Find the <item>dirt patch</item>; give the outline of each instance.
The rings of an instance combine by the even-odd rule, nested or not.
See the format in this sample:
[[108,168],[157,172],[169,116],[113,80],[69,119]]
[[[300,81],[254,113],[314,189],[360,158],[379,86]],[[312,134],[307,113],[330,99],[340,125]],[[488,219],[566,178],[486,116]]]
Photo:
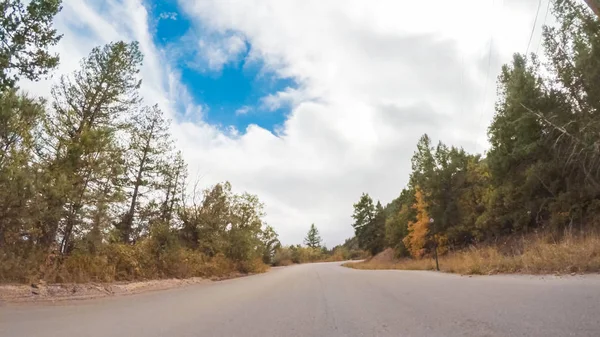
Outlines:
[[28,285],[0,285],[0,301],[15,302],[50,301],[73,300],[133,294],[150,291],[162,290],[195,284],[211,282],[211,280],[200,278],[191,278],[189,279],[170,279],[143,281],[135,282],[103,283],[67,284],[47,284],[44,282]]

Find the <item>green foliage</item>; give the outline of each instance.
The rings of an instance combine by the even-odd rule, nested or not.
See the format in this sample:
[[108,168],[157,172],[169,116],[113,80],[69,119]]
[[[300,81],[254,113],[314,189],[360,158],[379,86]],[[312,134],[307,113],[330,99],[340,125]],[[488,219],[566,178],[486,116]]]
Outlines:
[[137,42],[116,42],[94,49],[81,63],[81,68],[69,76],[65,76],[53,87],[51,107],[47,107],[42,100],[29,98],[11,89],[0,93],[0,192],[0,280],[25,282],[44,279],[50,282],[76,282],[130,280],[173,277],[225,277],[237,272],[249,273],[265,271],[280,245],[275,231],[264,222],[264,206],[256,196],[246,193],[236,194],[229,183],[222,183],[190,196],[187,192],[187,168],[180,152],[174,152],[167,122],[158,106],[140,108],[139,75],[142,58]]
[[33,0],[25,2],[20,0],[3,0],[0,4],[0,10],[2,14],[0,21],[0,78],[0,93],[14,87],[20,76],[30,80],[37,80],[46,74],[57,66],[59,59],[57,55],[52,55],[47,49],[57,44],[61,37],[52,26],[53,17],[61,10],[61,0]]
[[348,239],[341,245],[336,246],[330,251],[331,256],[326,259],[329,261],[340,261],[351,260],[364,259],[368,257],[369,253],[365,251],[360,249],[358,245],[358,241],[356,237],[351,237],[353,238]]
[[156,104],[155,106],[142,108],[133,116],[130,122],[130,140],[126,155],[126,161],[125,165],[128,169],[124,175],[125,184],[131,188],[128,194],[129,200],[129,206],[127,211],[116,225],[122,242],[128,243],[131,239],[135,239],[147,230],[151,217],[143,216],[149,205],[154,206],[150,195],[161,190],[165,184],[169,184],[169,180],[165,181],[169,174],[165,171],[171,169],[166,161],[164,154],[171,151],[171,143],[169,131],[169,122],[165,120],[162,112]]
[[23,235],[33,239],[37,237],[37,230],[33,225],[37,219],[37,215],[32,204],[27,202],[36,198],[37,183],[33,178],[36,174],[37,165],[32,165],[36,143],[35,131],[39,124],[39,120],[44,114],[43,102],[20,94],[13,90],[8,90],[0,94],[0,187],[0,243],[0,247],[16,241]]
[[355,221],[352,225],[353,225],[355,231],[355,235],[358,240],[359,248],[369,251],[373,255],[374,255],[383,250],[385,245],[385,212],[381,204],[378,202],[376,206],[373,205],[373,201],[368,194],[363,193],[363,194],[359,200],[354,206],[354,212],[352,216]]
[[314,224],[311,224],[311,226],[304,241],[305,245],[306,245],[311,248],[316,249],[321,247],[321,238],[318,230]]
[[115,42],[95,49],[81,63],[81,68],[69,76],[63,76],[52,89],[52,109],[45,115],[40,152],[42,162],[46,165],[43,175],[47,182],[44,193],[48,211],[44,220],[45,224],[43,241],[45,245],[51,245],[57,236],[61,237],[58,249],[63,255],[73,248],[73,240],[90,230],[101,231],[111,207],[123,201],[123,185],[119,179],[126,170],[124,160],[125,146],[120,141],[127,126],[122,117],[138,103],[140,81],[137,76],[143,58],[136,43]]
[[278,235],[272,227],[267,225],[262,232],[260,237],[263,253],[262,259],[265,264],[272,264],[275,255],[279,247],[281,247],[281,243],[279,242]]

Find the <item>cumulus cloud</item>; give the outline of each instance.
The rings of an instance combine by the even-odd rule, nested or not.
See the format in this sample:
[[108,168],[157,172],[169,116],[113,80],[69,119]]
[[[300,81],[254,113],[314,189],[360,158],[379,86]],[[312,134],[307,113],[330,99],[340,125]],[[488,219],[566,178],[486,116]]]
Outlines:
[[[422,2],[406,1],[281,1],[273,0],[225,2],[215,0],[191,1],[182,2],[188,14],[214,31],[233,31],[243,34],[252,48],[251,55],[260,57],[268,69],[283,78],[293,78],[298,84],[298,88],[289,88],[262,98],[265,106],[274,109],[289,105],[292,112],[276,136],[256,127],[250,127],[240,138],[218,146],[208,146],[205,154],[197,152],[198,160],[221,176],[257,193],[267,202],[269,218],[280,231],[286,242],[299,242],[311,222],[317,223],[328,243],[338,243],[352,233],[350,225],[352,205],[364,190],[386,203],[395,197],[406,183],[416,140],[425,132],[435,139],[481,153],[487,146],[485,129],[492,115],[495,92],[495,79],[501,64],[508,61],[512,53],[524,51],[531,27],[531,6],[471,0]],[[230,164],[225,158],[246,165],[241,169]]]
[[300,103],[311,99],[306,90],[299,89],[288,87],[283,90],[266,96],[261,99],[262,106],[268,110],[273,111],[279,109],[283,107],[292,107],[296,106]]
[[192,30],[177,41],[170,43],[167,54],[175,58],[178,62],[183,63],[187,67],[202,73],[211,72],[220,72],[227,64],[234,64],[242,60],[247,51],[246,41],[242,35],[229,33],[229,32],[218,33],[207,31],[199,28],[198,31]]
[[[185,42],[195,50],[183,49],[183,53],[197,53],[201,61],[198,71],[217,70],[243,57],[260,60],[266,70],[282,78],[291,78],[298,85],[266,96],[262,101],[268,108],[288,107],[290,111],[283,125],[274,133],[252,124],[245,130],[221,130],[203,121],[202,112],[209,107],[195,105],[180,82],[175,65],[152,42],[147,23],[147,12],[139,0],[110,1],[106,7],[93,6],[91,0],[64,2],[64,9],[57,20],[57,28],[66,35],[59,48],[62,58],[61,71],[69,70],[95,45],[118,39],[138,39],[146,56],[143,72],[143,94],[148,104],[158,103],[174,117],[173,133],[189,164],[192,177],[199,177],[202,186],[229,179],[236,190],[245,190],[258,195],[267,207],[267,221],[275,227],[284,243],[300,243],[311,223],[316,223],[329,247],[352,235],[351,222],[352,205],[364,191],[385,203],[396,197],[407,182],[411,157],[419,137],[426,132],[434,139],[480,152],[487,147],[485,129],[493,113],[494,83],[500,64],[507,62],[513,52],[524,52],[528,41],[532,17],[531,6],[479,0],[442,1],[347,0],[327,1],[310,0],[294,1],[264,0],[225,1],[215,0],[180,0],[180,6],[196,24]],[[30,85],[36,92],[43,92],[43,82]]]
[[199,54],[206,63],[209,69],[215,71],[220,71],[227,63],[238,60],[241,53],[245,51],[246,47],[244,39],[239,36],[234,35],[222,39],[210,40],[201,38],[198,44]]

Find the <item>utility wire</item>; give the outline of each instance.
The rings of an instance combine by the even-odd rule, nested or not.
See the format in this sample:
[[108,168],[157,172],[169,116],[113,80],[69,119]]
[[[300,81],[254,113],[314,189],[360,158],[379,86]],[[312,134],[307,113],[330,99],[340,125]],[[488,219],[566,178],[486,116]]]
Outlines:
[[[542,26],[542,27],[546,25],[547,18],[549,13],[550,7],[552,0],[548,0],[547,4],[547,8],[544,19]],[[542,43],[542,38],[540,38],[540,40],[537,46],[535,54],[538,55],[538,53],[540,46]]]
[[525,55],[527,57],[532,40],[535,30],[539,14],[540,8],[541,8],[542,0],[539,0],[537,9],[533,25],[530,36]]

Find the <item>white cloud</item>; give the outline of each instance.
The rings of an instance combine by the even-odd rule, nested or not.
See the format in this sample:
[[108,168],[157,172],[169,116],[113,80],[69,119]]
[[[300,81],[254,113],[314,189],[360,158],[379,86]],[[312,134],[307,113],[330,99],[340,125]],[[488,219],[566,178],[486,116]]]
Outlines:
[[238,115],[244,115],[249,113],[252,109],[251,107],[247,106],[243,106],[241,107],[235,111],[235,114]]
[[271,111],[276,110],[285,106],[290,106],[294,107],[303,102],[310,100],[311,98],[307,91],[307,90],[291,88],[292,87],[288,87],[283,90],[266,96],[261,99],[261,102],[264,107]]
[[[92,1],[69,0],[56,22],[65,37],[59,48],[62,58],[60,71],[73,70],[77,60],[89,52],[92,46],[118,39],[139,39],[146,57],[143,70],[143,94],[148,104],[156,102],[174,116],[176,110],[186,117],[173,125],[173,133],[189,164],[192,177],[199,176],[202,186],[229,179],[235,188],[257,194],[267,205],[267,220],[278,230],[283,243],[300,243],[311,223],[316,223],[329,247],[352,235],[351,222],[352,203],[365,191],[387,203],[398,194],[407,181],[411,156],[420,135],[425,132],[450,144],[463,146],[470,151],[481,151],[487,147],[485,129],[492,115],[495,81],[500,64],[508,61],[512,53],[525,51],[537,2],[533,0],[522,1],[440,0],[426,2],[387,0],[370,1],[266,0],[179,0],[181,4],[202,30],[188,37],[204,63],[201,68],[217,70],[241,57],[249,44],[248,58],[262,61],[266,70],[284,78],[291,78],[299,85],[265,97],[263,103],[272,109],[288,104],[292,109],[283,126],[274,134],[253,124],[241,133],[232,128],[222,131],[202,121],[202,113],[207,107],[194,105],[186,88],[181,85],[176,70],[170,68],[169,58],[154,46],[147,25],[147,14],[139,0],[110,1],[103,8],[91,6]],[[37,92],[44,92],[44,82],[28,86]],[[537,32],[533,44],[539,41]]]
[[177,13],[175,12],[163,12],[159,14],[159,19],[177,20]]
[[229,63],[239,61],[247,49],[245,39],[239,35],[231,35],[227,36],[219,35],[215,36],[211,35],[197,37],[193,34],[184,38],[186,41],[198,39],[196,47],[184,46],[184,52],[191,52],[196,54],[196,58],[187,63],[189,66],[203,72],[208,70],[220,72],[224,66]]

